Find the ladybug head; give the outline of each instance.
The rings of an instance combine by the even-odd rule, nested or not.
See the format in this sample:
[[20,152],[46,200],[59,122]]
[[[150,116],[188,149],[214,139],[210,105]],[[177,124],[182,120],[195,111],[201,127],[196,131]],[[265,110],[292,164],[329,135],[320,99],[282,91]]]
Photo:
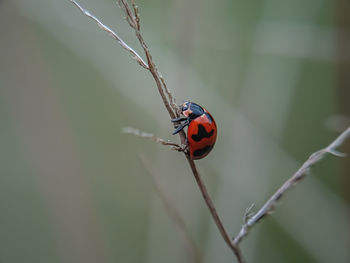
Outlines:
[[183,104],[182,103],[181,112],[184,116],[189,117],[191,114],[192,113],[191,109],[190,105],[191,107],[191,102],[185,102]]
[[191,118],[189,119],[194,119],[200,116],[204,113],[204,109],[202,107],[195,103],[191,102],[184,102],[182,105],[181,109],[181,113],[185,116]]

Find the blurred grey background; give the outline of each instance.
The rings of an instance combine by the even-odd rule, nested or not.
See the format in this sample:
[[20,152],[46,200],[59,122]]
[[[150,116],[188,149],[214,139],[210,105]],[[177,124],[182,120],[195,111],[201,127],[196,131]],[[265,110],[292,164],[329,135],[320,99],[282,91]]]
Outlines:
[[[133,126],[166,139],[179,140],[171,135],[172,126],[149,73],[140,67],[118,44],[66,0],[1,0],[0,5],[0,257],[0,262],[104,262],[193,262],[183,236],[155,193],[147,173],[151,172],[185,219],[191,234],[202,252],[206,262],[234,262],[234,258],[219,234],[205,206],[183,155],[146,140],[120,133],[124,126]],[[258,209],[275,189],[291,175],[311,153],[327,145],[350,123],[349,52],[350,5],[348,1],[302,0],[277,1],[209,0],[151,0],[137,2],[141,15],[142,31],[158,66],[179,103],[189,99],[207,107],[218,123],[218,138],[216,146],[209,156],[196,163],[211,192],[226,227],[233,236],[239,231],[245,209],[255,202]],[[241,245],[248,262],[350,262],[349,241],[349,157],[341,159],[329,156],[311,170],[311,174],[282,200],[275,213],[256,226]],[[134,35],[114,0],[80,0],[80,4],[118,32],[125,41],[142,54]],[[139,155],[145,156],[150,172],[140,160]],[[348,143],[340,150],[350,153]]]

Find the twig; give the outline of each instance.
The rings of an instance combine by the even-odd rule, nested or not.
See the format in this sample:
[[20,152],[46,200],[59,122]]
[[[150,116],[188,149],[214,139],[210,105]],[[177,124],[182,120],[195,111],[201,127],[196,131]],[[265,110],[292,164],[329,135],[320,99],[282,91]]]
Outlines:
[[149,133],[141,131],[138,129],[130,127],[124,127],[121,132],[139,137],[150,139],[155,142],[164,145],[171,146],[171,148],[177,151],[184,152],[186,148],[176,143],[169,141],[170,140],[167,141],[154,135],[151,133]]
[[244,260],[241,252],[238,246],[235,245],[231,240],[217,212],[212,200],[202,179],[195,165],[193,160],[191,160],[187,155],[187,158],[194,176],[199,187],[203,197],[210,212],[219,230],[221,235],[226,243],[231,249],[237,258],[238,262],[244,262]]
[[253,215],[252,210],[255,205],[254,202],[250,207],[246,208],[243,219],[244,224],[245,223],[249,222],[248,221],[252,216]]
[[85,9],[82,8],[77,2],[73,0],[68,0],[71,2],[85,15],[93,20],[97,23],[100,28],[108,33],[116,40],[117,40],[120,45],[125,49],[131,53],[136,60],[143,68],[148,69],[149,69],[148,65],[146,63],[141,57],[138,53],[125,43],[119,36],[119,35],[112,30],[104,24],[97,18],[90,13],[90,12]]
[[[163,101],[163,103],[168,112],[171,119],[172,119],[178,116],[177,107],[171,93],[167,87],[161,74],[154,63],[149,49],[144,40],[140,31],[140,18],[137,7],[132,0],[133,13],[126,0],[118,0],[119,5],[124,12],[128,23],[135,31],[135,33],[145,53],[147,60],[147,64],[142,60],[138,60],[140,65],[149,70],[155,81],[159,92]],[[203,181],[202,180],[193,160],[192,161],[186,153],[187,159],[202,195],[215,223],[217,226],[223,239],[235,255],[239,263],[245,262],[239,248],[231,240],[216,210],[212,200]],[[127,46],[121,38],[101,22],[73,0],[69,0],[77,6],[82,13],[96,21],[102,29],[112,34],[112,35],[122,46],[133,54],[137,54],[137,53]],[[181,144],[186,144],[186,136],[183,130],[179,133]],[[139,55],[135,57],[141,58]]]
[[346,155],[335,150],[345,141],[346,138],[350,137],[350,126],[342,133],[330,144],[326,147],[310,155],[310,156],[296,172],[293,176],[288,179],[266,202],[261,208],[258,212],[251,217],[243,224],[241,229],[238,235],[234,238],[233,242],[237,247],[242,240],[248,234],[250,229],[264,217],[270,213],[274,208],[277,203],[283,196],[285,192],[295,185],[307,175],[311,167],[322,159],[328,153],[332,154],[339,157],[343,157]]
[[172,218],[176,224],[182,232],[185,238],[187,245],[193,256],[193,262],[199,263],[203,261],[202,259],[202,255],[200,251],[192,237],[188,228],[183,218],[172,201],[168,197],[166,193],[162,188],[158,182],[152,171],[144,155],[139,155],[142,163],[150,177],[155,192],[158,196],[162,202],[164,207],[170,218]]

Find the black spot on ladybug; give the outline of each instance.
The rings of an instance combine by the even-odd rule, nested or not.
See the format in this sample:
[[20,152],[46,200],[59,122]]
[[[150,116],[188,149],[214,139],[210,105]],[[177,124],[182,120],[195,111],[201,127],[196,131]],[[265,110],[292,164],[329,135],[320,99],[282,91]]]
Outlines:
[[213,129],[208,133],[205,129],[203,125],[199,124],[198,127],[198,134],[194,134],[190,137],[195,141],[198,142],[204,138],[210,138],[214,133],[214,129]]
[[196,157],[205,155],[209,152],[210,152],[213,147],[213,145],[209,145],[207,146],[206,146],[200,149],[196,150],[193,152],[193,156],[197,156]]

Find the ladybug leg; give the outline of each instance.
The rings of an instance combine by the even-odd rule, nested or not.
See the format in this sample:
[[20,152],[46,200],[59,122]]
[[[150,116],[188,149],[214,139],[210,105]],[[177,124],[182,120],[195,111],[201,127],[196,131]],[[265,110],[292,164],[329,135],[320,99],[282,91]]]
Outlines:
[[185,121],[189,118],[187,117],[177,117],[179,118],[175,118],[171,120],[172,122],[176,123],[180,122]]
[[176,150],[180,152],[183,152],[187,155],[189,155],[189,149],[188,144],[183,144],[179,145],[179,146]]
[[188,118],[186,118],[185,121],[178,126],[176,128],[173,132],[172,135],[174,135],[178,133],[182,130],[188,125],[189,125],[189,121],[190,122]]
[[183,152],[186,152],[184,153],[189,154],[188,144],[182,144],[181,147]]
[[182,144],[181,145],[173,146],[172,145],[172,149],[173,149],[180,152],[185,152],[187,155],[188,151],[188,145]]

